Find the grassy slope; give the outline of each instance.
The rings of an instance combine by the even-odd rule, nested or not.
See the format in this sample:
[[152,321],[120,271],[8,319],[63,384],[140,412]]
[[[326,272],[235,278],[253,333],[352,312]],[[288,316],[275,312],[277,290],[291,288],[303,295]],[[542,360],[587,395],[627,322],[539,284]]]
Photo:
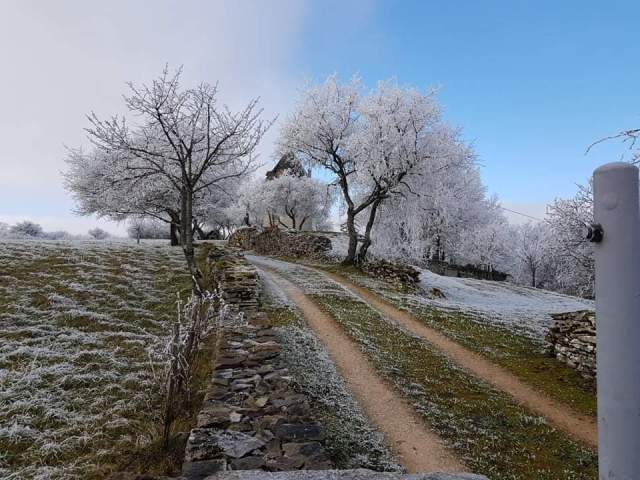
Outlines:
[[430,327],[439,331],[463,345],[507,369],[531,385],[555,399],[570,406],[580,413],[596,416],[596,397],[593,382],[584,379],[579,373],[548,354],[548,345],[541,340],[520,332],[516,329],[500,326],[481,316],[459,311],[445,310],[417,302],[411,299],[416,294],[405,287],[366,276],[360,270],[335,266],[323,267],[341,274],[360,285],[370,289],[398,308],[405,310]]
[[190,286],[180,250],[152,244],[64,243],[28,242],[5,242],[0,247],[0,451],[0,476],[62,478],[102,478],[106,472],[140,461],[148,452],[136,455],[157,436],[159,391],[147,349],[160,351],[165,344],[175,309],[176,293],[181,292],[184,298]]

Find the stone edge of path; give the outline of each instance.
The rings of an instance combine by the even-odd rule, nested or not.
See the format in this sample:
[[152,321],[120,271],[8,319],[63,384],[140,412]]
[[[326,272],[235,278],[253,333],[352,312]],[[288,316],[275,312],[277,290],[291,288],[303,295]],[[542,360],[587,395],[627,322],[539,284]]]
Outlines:
[[426,473],[412,474],[400,474],[394,473],[378,472],[362,469],[356,469],[352,470],[299,471],[281,472],[238,471],[224,472],[207,477],[207,480],[487,480],[487,477],[473,474]]

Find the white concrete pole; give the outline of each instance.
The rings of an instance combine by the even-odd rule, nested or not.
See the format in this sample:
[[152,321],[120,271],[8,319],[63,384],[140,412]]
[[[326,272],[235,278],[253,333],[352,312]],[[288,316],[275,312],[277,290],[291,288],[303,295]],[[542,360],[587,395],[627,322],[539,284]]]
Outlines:
[[600,225],[602,235],[591,236],[595,246],[596,290],[598,421],[599,480],[640,480],[640,230],[638,168],[627,163],[609,163],[594,170],[594,215],[596,231]]

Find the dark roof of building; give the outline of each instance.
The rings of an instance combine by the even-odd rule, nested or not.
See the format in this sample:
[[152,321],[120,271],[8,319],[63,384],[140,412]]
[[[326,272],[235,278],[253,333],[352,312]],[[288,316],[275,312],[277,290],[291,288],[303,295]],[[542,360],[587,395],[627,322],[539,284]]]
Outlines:
[[282,155],[282,156],[274,168],[266,173],[266,178],[269,180],[279,177],[287,173],[299,177],[308,176],[308,173],[303,166],[301,162],[297,159],[293,153],[289,152]]

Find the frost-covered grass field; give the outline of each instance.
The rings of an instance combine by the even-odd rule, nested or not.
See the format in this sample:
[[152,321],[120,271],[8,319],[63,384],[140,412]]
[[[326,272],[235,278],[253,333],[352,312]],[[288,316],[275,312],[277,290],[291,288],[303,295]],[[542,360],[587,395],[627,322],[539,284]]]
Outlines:
[[185,296],[189,281],[181,251],[158,243],[142,243],[6,241],[0,247],[0,478],[100,478],[113,469],[124,467],[134,453],[156,438],[159,392],[149,352],[160,349],[166,343],[178,291]]
[[417,301],[442,309],[462,311],[484,317],[497,324],[520,331],[528,332],[534,336],[543,337],[549,326],[551,318],[549,314],[588,309],[592,310],[596,307],[593,301],[561,294],[541,289],[520,286],[509,283],[465,278],[446,277],[423,269],[420,276],[422,292],[435,288],[444,293],[446,299],[430,298],[425,294],[414,296]]

